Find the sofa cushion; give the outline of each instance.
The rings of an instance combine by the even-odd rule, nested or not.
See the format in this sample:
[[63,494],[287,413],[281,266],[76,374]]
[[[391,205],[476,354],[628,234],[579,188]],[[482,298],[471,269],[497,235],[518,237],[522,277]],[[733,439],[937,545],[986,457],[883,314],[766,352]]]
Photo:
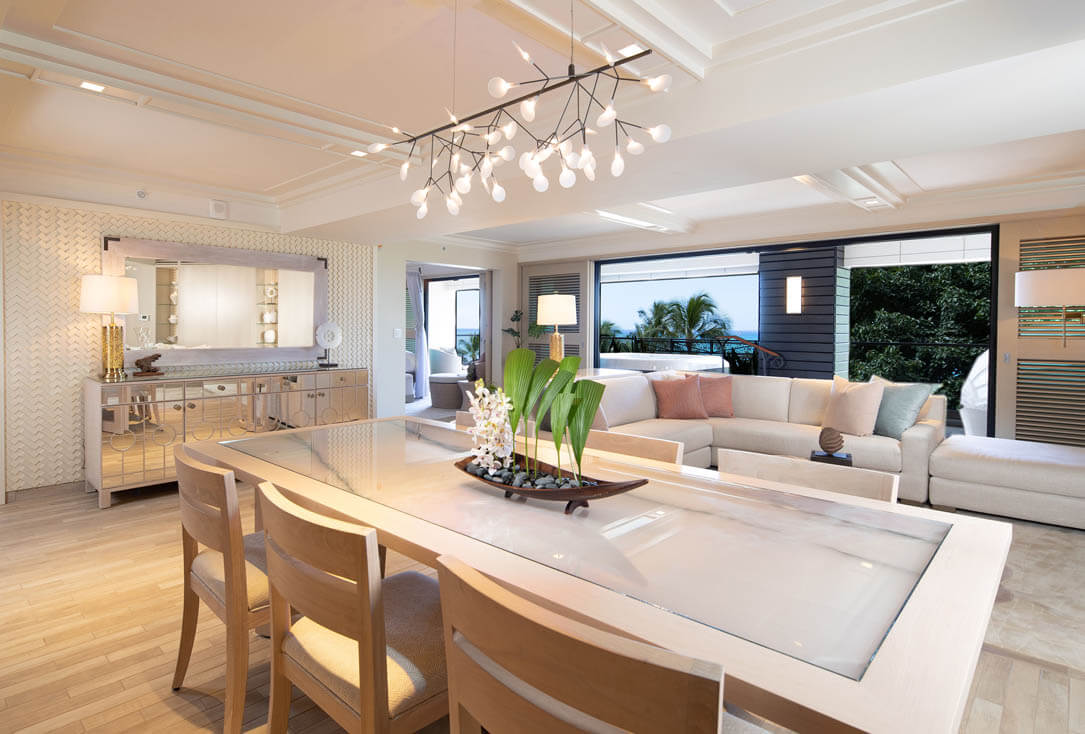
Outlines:
[[[785,455],[808,459],[811,451],[818,449],[819,427],[804,424],[739,418],[729,419],[708,418],[713,432],[712,445],[717,447],[772,454]],[[898,472],[902,470],[901,446],[899,441],[885,437],[872,435],[863,437],[845,436],[844,452],[852,453],[855,466],[883,471]]]
[[785,422],[788,420],[788,410],[791,386],[793,382],[792,378],[752,375],[733,375],[733,388],[732,397],[735,417]]
[[793,380],[790,394],[788,412],[788,422],[817,426],[821,426],[829,400],[832,389],[832,382],[827,379],[818,379],[798,378]]
[[708,447],[713,443],[713,428],[704,420],[652,418],[628,423],[610,428],[612,432],[681,442],[684,446],[684,453],[688,454],[693,451]]
[[856,436],[865,436],[873,433],[879,407],[884,391],[884,383],[855,383],[834,375],[832,390],[822,423],[823,427],[831,427],[845,434]]
[[675,379],[653,380],[649,381],[655,393],[658,417],[666,419],[705,419],[708,417],[701,395],[700,379],[697,375]]
[[928,398],[940,386],[923,383],[895,383],[874,374],[869,381],[884,384],[884,391],[879,407],[874,429],[875,434],[900,439],[904,431],[914,425]]
[[701,395],[705,410],[708,416],[721,417],[734,417],[733,396],[733,381],[731,375],[713,375],[701,374],[700,379],[700,385]]
[[1085,498],[1085,448],[1035,442],[975,436],[954,435],[942,442],[932,455],[930,461],[931,476],[960,481],[1075,497]]
[[609,379],[604,382],[605,388],[601,402],[602,411],[607,425],[611,428],[636,421],[642,421],[656,418],[657,414],[655,393],[648,379],[643,375],[632,375],[627,377]]

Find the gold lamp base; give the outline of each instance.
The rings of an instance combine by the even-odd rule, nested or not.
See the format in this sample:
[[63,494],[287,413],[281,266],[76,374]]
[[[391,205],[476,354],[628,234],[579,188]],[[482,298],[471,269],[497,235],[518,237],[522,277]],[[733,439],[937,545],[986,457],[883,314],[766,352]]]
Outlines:
[[557,332],[557,328],[555,326],[555,332],[550,335],[549,350],[550,348],[550,359],[560,362],[564,357],[564,336]]
[[121,325],[113,323],[102,326],[102,377],[105,382],[116,382],[125,381],[127,376],[124,370],[124,358],[123,329]]

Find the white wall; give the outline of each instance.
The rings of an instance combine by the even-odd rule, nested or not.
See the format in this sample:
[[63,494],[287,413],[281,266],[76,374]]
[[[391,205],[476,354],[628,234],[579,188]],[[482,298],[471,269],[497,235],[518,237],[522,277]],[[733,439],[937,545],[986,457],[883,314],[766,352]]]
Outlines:
[[513,346],[512,340],[500,332],[508,323],[507,319],[518,306],[518,267],[516,255],[510,252],[437,242],[414,241],[379,245],[376,256],[376,292],[373,376],[372,380],[376,414],[380,417],[402,415],[404,411],[404,377],[405,285],[407,261],[432,263],[481,268],[493,271],[493,314],[491,336],[495,354],[487,355],[490,378],[501,384],[504,356]]
[[[102,237],[110,235],[321,256],[329,258],[329,315],[344,328],[344,343],[334,354],[343,365],[371,366],[372,362],[373,268],[375,247],[294,236],[176,215],[156,215],[110,207],[57,201],[0,193],[0,240],[3,246],[3,312],[0,321],[5,336],[2,365],[6,488],[14,490],[82,480],[83,453],[81,380],[99,371],[101,356],[99,317],[78,312],[80,275],[100,272]],[[272,363],[289,370],[300,363]]]

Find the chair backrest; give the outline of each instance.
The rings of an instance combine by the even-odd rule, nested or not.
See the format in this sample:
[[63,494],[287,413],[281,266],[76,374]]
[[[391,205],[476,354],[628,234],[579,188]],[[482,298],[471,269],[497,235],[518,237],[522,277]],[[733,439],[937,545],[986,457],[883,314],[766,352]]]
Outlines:
[[383,605],[376,530],[316,513],[292,501],[271,484],[265,481],[257,486],[257,498],[266,535],[267,571],[272,600],[273,629],[290,616],[290,608],[324,627],[359,642],[360,711],[387,717],[388,696]]
[[[684,453],[684,444],[680,442],[657,438],[625,434],[609,431],[590,429],[585,446],[589,449],[681,465]],[[472,427],[475,423],[468,412],[462,419],[457,413],[457,428]],[[552,445],[552,433],[540,430],[539,439],[547,445]],[[525,430],[527,435],[534,441],[535,423],[529,421]],[[518,436],[518,441],[524,437]]]
[[834,465],[785,456],[772,455],[726,449],[718,449],[717,464],[720,474],[739,475],[890,502],[896,502],[899,484],[899,475],[866,469]]
[[463,709],[486,730],[549,733],[598,731],[719,733],[723,708],[723,670],[718,664],[701,661],[591,627],[546,609],[515,594],[457,560],[443,555],[438,563],[450,698],[454,723]]
[[[201,462],[193,457],[183,444],[175,447],[174,452],[182,525],[186,533],[199,543],[230,556],[233,549],[241,557],[242,539],[241,526],[234,472]],[[230,574],[230,564],[226,564],[226,573]]]

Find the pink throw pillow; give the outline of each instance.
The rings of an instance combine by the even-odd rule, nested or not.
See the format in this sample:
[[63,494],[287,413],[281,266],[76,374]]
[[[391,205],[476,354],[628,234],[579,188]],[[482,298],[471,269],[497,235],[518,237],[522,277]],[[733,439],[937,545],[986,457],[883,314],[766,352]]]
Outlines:
[[734,417],[733,400],[732,401],[733,381],[731,375],[700,375],[700,387],[703,405],[708,416],[717,417]]
[[659,418],[684,419],[708,417],[702,399],[699,376],[693,375],[683,379],[649,380],[656,394],[657,404],[657,414]]

